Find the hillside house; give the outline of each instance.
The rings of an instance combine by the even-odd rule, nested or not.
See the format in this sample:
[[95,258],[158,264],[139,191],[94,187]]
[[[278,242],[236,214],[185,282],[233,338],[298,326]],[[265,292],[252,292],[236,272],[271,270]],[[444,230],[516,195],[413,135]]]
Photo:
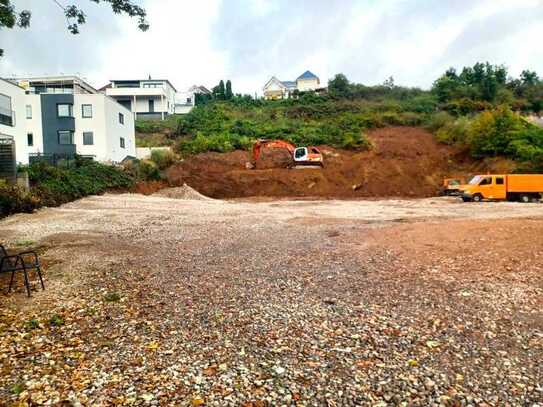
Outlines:
[[274,76],[266,83],[263,89],[265,99],[271,100],[278,99],[282,99],[290,97],[297,91],[300,92],[315,91],[321,88],[319,78],[310,71],[306,71],[294,81],[281,81]]

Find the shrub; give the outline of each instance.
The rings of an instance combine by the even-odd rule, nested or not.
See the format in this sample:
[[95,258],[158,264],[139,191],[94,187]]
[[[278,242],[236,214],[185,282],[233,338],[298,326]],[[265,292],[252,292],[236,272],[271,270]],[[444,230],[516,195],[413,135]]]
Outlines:
[[0,180],[0,218],[16,213],[23,212],[30,213],[41,206],[41,202],[40,198],[16,186],[10,186]]
[[462,146],[466,145],[467,141],[467,136],[469,131],[470,125],[470,120],[465,117],[461,117],[456,120],[452,121],[446,121],[441,128],[437,131],[436,136],[438,141],[445,144]]
[[33,163],[28,167],[28,171],[34,195],[38,196],[44,205],[54,206],[80,198],[89,195],[102,193],[109,189],[129,189],[133,184],[134,180],[130,175],[115,167],[101,164],[93,161],[81,161],[77,163],[75,168],[64,169],[51,166],[44,162]]
[[151,155],[150,160],[155,163],[160,170],[163,170],[173,165],[176,160],[175,154],[169,150],[155,150],[157,149],[151,151]]

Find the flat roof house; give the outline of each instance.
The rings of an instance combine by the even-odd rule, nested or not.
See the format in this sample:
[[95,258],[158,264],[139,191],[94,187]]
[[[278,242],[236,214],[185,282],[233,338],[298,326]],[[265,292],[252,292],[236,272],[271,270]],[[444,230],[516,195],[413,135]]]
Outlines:
[[164,119],[167,115],[175,113],[177,89],[167,80],[160,80],[149,79],[145,80],[137,79],[135,80],[111,80],[109,84],[102,89],[106,94],[114,99],[129,110],[133,112],[134,118]]
[[111,98],[101,93],[80,78],[72,76],[17,78],[10,79],[11,85],[21,90],[11,99],[16,101],[15,124],[17,161],[24,164],[37,157],[72,157],[76,154],[89,157],[102,162],[120,162],[128,156],[135,156],[135,131],[134,122],[131,112]]

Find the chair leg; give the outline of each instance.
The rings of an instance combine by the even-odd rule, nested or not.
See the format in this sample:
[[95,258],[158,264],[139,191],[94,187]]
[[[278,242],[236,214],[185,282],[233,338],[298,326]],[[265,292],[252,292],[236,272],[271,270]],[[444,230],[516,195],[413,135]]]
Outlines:
[[15,270],[13,270],[11,274],[10,283],[9,285],[8,294],[11,292],[13,282],[15,273]]
[[40,281],[42,288],[42,290],[46,290],[45,289],[41,273],[40,266],[37,266],[36,268]]
[[27,270],[25,266],[23,266],[24,277],[26,289],[27,289],[27,294],[29,298],[31,296],[30,289],[30,285]]

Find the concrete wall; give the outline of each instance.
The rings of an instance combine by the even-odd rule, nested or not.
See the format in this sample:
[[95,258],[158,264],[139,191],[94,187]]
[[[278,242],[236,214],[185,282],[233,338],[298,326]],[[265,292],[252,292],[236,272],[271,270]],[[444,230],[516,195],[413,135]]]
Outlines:
[[[25,139],[24,142],[27,142],[28,137],[26,135],[30,133],[33,135],[33,146],[27,146],[28,153],[43,153],[43,135],[42,126],[41,103],[40,95],[25,95]],[[26,107],[27,105],[31,107],[32,113],[32,118],[26,118]]]
[[[120,162],[128,156],[136,157],[135,124],[133,115],[130,111],[119,104],[113,99],[108,97],[104,97],[105,121],[105,128],[107,151],[109,161]],[[119,123],[119,113],[122,113],[124,117],[124,124]],[[125,148],[120,147],[120,139],[125,138]]]
[[13,126],[0,124],[0,133],[13,137],[15,144],[16,159],[18,163],[24,164],[28,163],[28,157],[25,128],[25,91],[21,88],[10,82],[0,79],[0,94],[7,96],[11,98],[11,109],[14,113],[14,121]]

